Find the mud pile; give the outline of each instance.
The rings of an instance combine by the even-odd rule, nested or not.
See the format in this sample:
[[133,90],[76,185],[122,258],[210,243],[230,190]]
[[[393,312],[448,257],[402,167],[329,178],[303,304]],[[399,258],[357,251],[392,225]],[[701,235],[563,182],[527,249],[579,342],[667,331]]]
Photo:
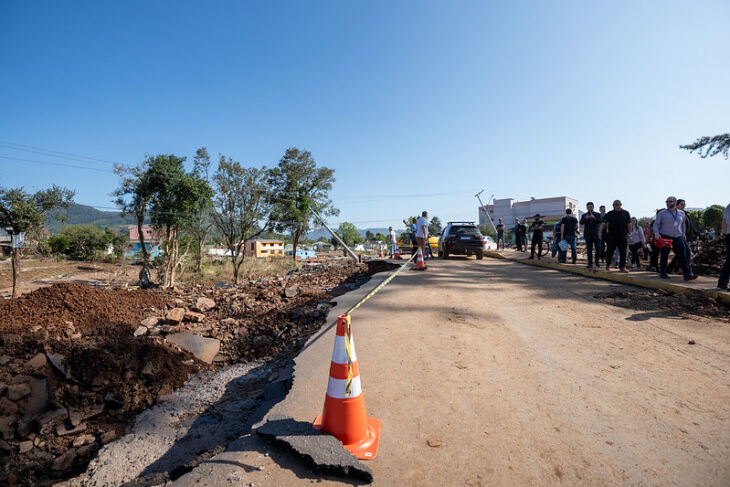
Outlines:
[[214,369],[231,363],[296,351],[324,322],[332,300],[339,294],[359,286],[369,278],[364,266],[344,260],[306,264],[282,277],[265,279],[236,286],[220,282],[215,288],[152,290],[99,289],[79,284],[60,284],[37,290],[14,301],[0,299],[0,485],[47,485],[82,472],[100,447],[121,435],[131,418],[183,384],[192,372]]

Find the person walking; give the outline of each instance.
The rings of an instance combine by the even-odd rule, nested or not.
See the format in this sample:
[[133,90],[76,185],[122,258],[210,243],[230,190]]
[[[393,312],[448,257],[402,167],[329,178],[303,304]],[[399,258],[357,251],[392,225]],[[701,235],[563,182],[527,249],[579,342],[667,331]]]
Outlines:
[[657,245],[655,238],[653,227],[656,220],[656,216],[662,210],[656,210],[655,217],[648,226],[649,232],[648,230],[649,237],[648,235],[647,241],[651,247],[649,259],[649,264],[647,270],[654,272],[659,272],[659,257],[660,249]]
[[628,272],[626,265],[627,234],[631,234],[631,218],[629,212],[622,209],[622,204],[620,200],[613,201],[613,209],[605,214],[600,230],[601,238],[606,241],[607,251],[605,255],[606,271],[610,271],[611,263],[609,257],[613,257],[615,250],[618,249],[619,257],[619,268],[621,272]]
[[522,228],[519,219],[515,219],[515,225],[513,229],[515,236],[515,246],[517,251],[522,251],[522,239],[521,230]]
[[728,284],[730,280],[730,204],[728,204],[725,209],[721,226],[722,234],[724,235],[726,247],[726,260],[721,270],[717,286],[717,290],[722,291],[728,291]]
[[390,258],[393,258],[395,254],[397,243],[397,235],[396,233],[391,226],[388,230],[389,230],[389,248]]
[[[684,228],[685,232],[682,241],[685,251],[685,255],[691,270],[691,243],[695,241],[697,237],[697,232],[689,216],[685,211],[686,203],[684,199],[677,199],[677,208],[685,213],[685,224]],[[668,265],[668,273],[678,272],[680,267],[679,262],[675,251],[675,255]]]
[[497,246],[497,250],[501,249],[500,248],[500,242],[502,250],[504,250],[504,226],[502,218],[498,218],[498,223],[496,226]]
[[[685,254],[684,235],[685,222],[686,216],[684,212],[676,207],[677,198],[673,196],[669,196],[666,201],[666,208],[660,211],[657,216],[653,226],[655,237],[659,236],[664,239],[671,239],[672,243],[671,247],[674,251],[683,270],[684,280],[689,280],[696,279],[696,276],[692,274],[688,259]],[[670,279],[667,272],[668,260],[670,248],[667,246],[663,246],[660,251],[660,277],[664,279]]]
[[418,247],[421,251],[423,256],[425,254],[425,245],[428,240],[428,222],[427,218],[428,216],[427,211],[423,211],[421,217],[417,219],[416,224],[416,239]]
[[639,226],[636,218],[633,216],[631,220],[632,224],[632,228],[629,240],[629,247],[631,258],[631,264],[632,268],[640,269],[641,265],[641,254],[646,244],[646,242],[643,229]]
[[[572,210],[568,207],[565,211],[565,215],[561,220],[561,238],[571,247],[571,260],[572,264],[576,264],[577,259],[576,238],[576,233],[578,225],[578,221],[572,214]],[[567,260],[567,250],[561,251],[564,264]]]
[[[607,262],[606,255],[606,243],[605,238],[603,238],[601,233],[599,230],[599,239],[600,255],[596,259],[596,263],[597,265],[603,262],[604,264]],[[605,221],[606,209],[605,205],[601,205],[599,208],[600,222],[601,224]]]
[[531,254],[529,259],[534,259],[535,248],[537,245],[537,252],[538,260],[541,260],[542,247],[543,235],[543,227],[544,223],[539,214],[534,216],[534,220],[530,228],[532,232],[531,247]]
[[584,227],[583,233],[585,238],[587,251],[587,257],[588,261],[587,268],[592,269],[594,261],[593,258],[595,248],[595,260],[596,266],[598,266],[601,253],[601,241],[599,237],[599,230],[601,225],[602,219],[601,215],[595,212],[593,202],[586,203],[587,212],[581,216],[580,224]]

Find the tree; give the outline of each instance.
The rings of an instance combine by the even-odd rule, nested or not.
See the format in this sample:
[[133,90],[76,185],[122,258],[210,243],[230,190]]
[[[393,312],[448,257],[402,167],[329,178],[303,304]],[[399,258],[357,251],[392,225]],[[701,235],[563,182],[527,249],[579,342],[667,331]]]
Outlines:
[[192,220],[209,206],[214,193],[206,179],[199,174],[197,166],[191,173],[185,172],[184,159],[171,154],[151,156],[144,162],[147,168],[145,178],[151,191],[150,218],[153,225],[160,233],[164,252],[161,273],[163,287],[174,286],[176,272],[188,251],[180,254],[179,241],[181,229],[190,228]]
[[334,181],[334,170],[324,167],[317,167],[316,162],[309,151],[301,151],[296,148],[288,148],[278,165],[270,171],[269,184],[273,194],[273,205],[272,219],[275,223],[275,230],[282,232],[286,232],[291,236],[293,248],[292,258],[296,261],[296,250],[302,236],[306,234],[310,227],[313,217],[313,210],[324,216],[334,216],[340,213],[334,206],[328,196]]
[[719,231],[721,225],[724,211],[724,207],[720,205],[711,205],[703,211],[701,220],[703,225],[708,228],[712,228]]
[[238,284],[240,268],[245,258],[244,246],[246,242],[259,236],[270,227],[272,206],[271,193],[267,184],[269,172],[265,167],[257,168],[253,167],[245,168],[238,162],[221,155],[218,167],[213,179],[217,192],[214,202],[213,216],[215,224],[222,236],[222,240],[229,252],[233,267],[233,275],[234,283]]
[[[212,211],[212,198],[200,202],[202,203],[191,216],[188,229],[192,233],[196,239],[197,247],[196,257],[197,263],[197,272],[202,274],[202,266],[205,243],[213,226]],[[196,154],[193,160],[193,171],[208,182],[209,179],[209,170],[211,162],[209,154],[206,147],[197,148]]]
[[366,231],[365,239],[368,241],[373,240],[375,237],[375,235],[369,230]]
[[337,233],[346,245],[349,247],[353,246],[354,244],[362,242],[362,238],[354,224],[348,222],[344,222],[339,225]]
[[73,259],[80,260],[86,260],[93,259],[98,251],[102,251],[108,248],[112,243],[114,235],[111,231],[107,232],[91,224],[84,225],[68,225],[61,230],[60,236],[66,243],[66,248],[64,253]]
[[[12,236],[40,229],[47,217],[48,213],[55,209],[67,208],[71,203],[75,193],[70,190],[54,185],[50,188],[31,194],[25,192],[22,187],[8,189],[0,188],[0,227],[4,228]],[[17,298],[20,293],[17,283],[20,271],[22,248],[13,248],[11,257],[12,269],[12,297]]]
[[377,232],[374,237],[375,240],[380,242],[387,241],[389,237],[387,237],[383,234],[381,232]]
[[442,223],[440,220],[437,216],[433,216],[430,221],[429,224],[428,230],[430,235],[436,235],[442,232]]
[[711,157],[721,153],[725,159],[728,159],[730,148],[730,133],[726,133],[710,137],[706,136],[699,138],[693,143],[685,145],[680,145],[680,148],[690,151],[690,153],[697,151],[702,158]]
[[139,274],[140,282],[149,283],[149,274],[150,256],[145,244],[143,228],[153,193],[147,177],[147,160],[138,166],[132,167],[124,166],[119,164],[114,166],[114,173],[121,177],[120,185],[111,195],[115,198],[114,202],[120,209],[123,216],[132,214],[135,218],[142,255],[142,268]]

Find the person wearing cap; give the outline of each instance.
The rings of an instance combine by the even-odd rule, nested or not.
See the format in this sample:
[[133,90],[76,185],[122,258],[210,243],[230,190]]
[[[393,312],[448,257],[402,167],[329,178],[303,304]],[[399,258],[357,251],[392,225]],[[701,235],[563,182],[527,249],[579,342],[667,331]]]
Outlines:
[[730,204],[728,204],[725,209],[721,226],[721,229],[725,239],[726,247],[726,259],[722,268],[720,274],[717,286],[717,290],[722,291],[728,291],[728,284],[730,280]]
[[544,223],[541,219],[540,215],[536,214],[532,224],[529,229],[533,232],[531,242],[531,254],[529,259],[534,259],[535,251],[535,247],[537,246],[538,253],[537,251],[538,260],[542,259],[541,258],[543,235],[543,227]]
[[[666,201],[666,208],[662,210],[658,213],[653,226],[655,237],[659,236],[665,239],[670,239],[672,243],[671,249],[673,249],[678,259],[683,271],[684,280],[689,280],[696,279],[697,275],[693,275],[689,264],[689,260],[685,254],[685,224],[686,214],[681,210],[676,207],[677,199],[673,196],[669,196]],[[660,277],[664,279],[670,279],[667,270],[669,253],[670,249],[667,245],[660,249]]]
[[606,267],[606,271],[610,271],[612,258],[617,248],[619,256],[619,268],[621,272],[629,272],[626,268],[626,251],[628,243],[627,235],[631,234],[631,218],[629,212],[621,208],[622,204],[620,200],[613,201],[613,210],[607,212],[603,219],[600,230],[601,238],[605,240],[607,245],[607,250],[605,259]]

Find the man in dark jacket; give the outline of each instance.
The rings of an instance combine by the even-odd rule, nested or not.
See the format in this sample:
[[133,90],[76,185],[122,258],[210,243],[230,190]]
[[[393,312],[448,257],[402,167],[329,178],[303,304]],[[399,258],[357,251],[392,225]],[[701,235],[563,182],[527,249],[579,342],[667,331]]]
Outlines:
[[522,251],[522,240],[521,227],[519,219],[515,219],[515,225],[513,229],[515,236],[515,247],[517,251]]
[[542,259],[541,258],[543,237],[543,228],[544,222],[541,218],[538,213],[535,217],[530,229],[533,232],[531,242],[531,254],[530,259],[534,259],[535,249],[537,245],[537,252],[538,260]]
[[595,248],[595,262],[597,267],[599,262],[601,251],[599,232],[602,220],[601,215],[595,212],[593,202],[589,202],[586,204],[587,212],[581,216],[580,223],[584,228],[583,234],[586,242],[588,263],[587,268],[593,268],[593,253]]
[[627,235],[631,233],[631,218],[629,212],[621,208],[622,205],[620,200],[613,201],[613,210],[607,212],[601,225],[600,232],[601,238],[605,239],[607,244],[606,263],[606,271],[610,271],[611,262],[615,250],[618,249],[619,255],[619,268],[621,272],[628,272],[625,265],[626,261]]

